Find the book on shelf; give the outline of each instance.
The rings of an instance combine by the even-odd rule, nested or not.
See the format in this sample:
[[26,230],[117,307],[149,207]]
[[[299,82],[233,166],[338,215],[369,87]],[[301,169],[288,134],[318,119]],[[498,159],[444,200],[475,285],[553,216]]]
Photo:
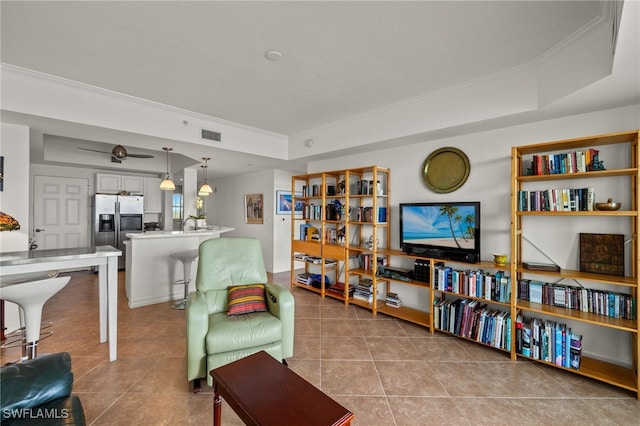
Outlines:
[[358,283],[357,282],[354,286],[353,298],[359,300],[365,301],[369,303],[373,302],[373,280],[366,278],[361,278]]
[[551,263],[529,262],[523,262],[523,266],[525,269],[545,271],[556,272],[560,272],[560,268],[558,265]]
[[[299,274],[296,279],[297,283],[309,286],[316,288],[321,288],[322,277],[321,274],[317,274],[304,272]],[[324,279],[325,287],[329,285],[329,278],[325,275]]]
[[[342,282],[337,282],[328,287],[327,292],[344,297],[345,293],[345,284]],[[347,297],[351,297],[353,294],[355,290],[353,286],[349,286],[348,293]]]
[[295,261],[306,261],[307,255],[305,254],[299,253],[295,253],[293,257]]
[[531,356],[531,325],[527,323],[522,325],[522,355],[529,357]]
[[572,332],[570,339],[570,368],[576,369],[580,368],[581,357],[582,353],[582,336],[578,334]]
[[385,301],[386,305],[393,307],[401,307],[402,303],[397,294],[397,293],[392,292],[388,292],[386,296]]
[[306,285],[310,285],[312,280],[311,278],[311,274],[304,272],[306,273],[302,273],[298,274],[296,281],[297,283]]

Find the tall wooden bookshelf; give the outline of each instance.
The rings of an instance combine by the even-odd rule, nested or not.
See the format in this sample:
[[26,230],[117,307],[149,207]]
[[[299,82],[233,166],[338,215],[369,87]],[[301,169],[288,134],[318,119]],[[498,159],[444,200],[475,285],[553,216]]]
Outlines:
[[[378,284],[382,281],[377,275],[377,258],[386,263],[390,239],[389,225],[390,221],[390,170],[377,166],[357,168],[292,176],[292,204],[302,205],[302,214],[292,213],[291,230],[292,251],[291,262],[291,286],[304,288],[311,291],[370,309],[375,314],[378,309],[378,301],[374,295],[378,293]],[[362,279],[371,283],[372,293],[371,302],[355,298],[349,288],[355,286]],[[311,285],[299,281],[296,270],[300,269],[300,262],[304,262],[304,273],[320,275],[320,282]],[[344,288],[340,294],[335,291],[336,283],[344,284]],[[329,292],[329,283],[335,288]],[[371,262],[364,265],[364,259]]]
[[[623,366],[590,357],[583,354],[578,368],[563,366],[541,359],[535,359],[531,351],[527,357],[514,346],[511,351],[512,359],[524,357],[617,386],[638,393],[638,380],[637,361],[640,353],[638,309],[637,302],[639,281],[638,274],[638,231],[640,224],[638,209],[638,166],[640,162],[638,148],[639,130],[529,145],[512,147],[511,226],[511,260],[510,271],[512,283],[511,315],[514,320],[519,316],[525,320],[540,317],[559,323],[578,324],[583,329],[591,330],[595,327],[610,333],[624,333],[630,337],[632,366]],[[531,253],[526,232],[532,221],[552,221],[559,227],[571,220],[571,225],[581,227],[579,232],[594,233],[599,231],[599,220],[619,221],[630,241],[627,257],[631,261],[624,276],[587,272],[577,270],[543,271],[524,268]],[[518,293],[518,282],[527,278],[553,283],[569,280],[576,282],[580,292],[594,289],[623,298],[629,296],[632,301],[630,318],[618,318],[600,313],[584,312],[585,305],[568,307],[532,302]],[[596,187],[605,179],[630,194],[623,194],[628,201],[617,211],[600,211],[586,203],[580,192],[574,192],[574,203],[558,207],[553,205],[553,193],[543,188],[587,185]],[[592,165],[592,157],[598,150],[615,149],[620,159],[628,159],[627,163],[607,169],[601,164]],[[551,238],[551,244],[571,244]],[[585,333],[583,337],[583,347],[586,340],[595,337]],[[514,321],[512,332],[514,336],[518,332]],[[596,201],[602,201],[603,196],[596,194]]]

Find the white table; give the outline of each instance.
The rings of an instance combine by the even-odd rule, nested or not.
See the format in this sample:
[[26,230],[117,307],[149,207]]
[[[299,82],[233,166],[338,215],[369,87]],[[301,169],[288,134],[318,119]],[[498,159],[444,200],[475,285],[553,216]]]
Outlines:
[[58,270],[97,266],[99,275],[99,307],[100,329],[100,343],[109,342],[109,359],[114,362],[117,358],[117,310],[118,288],[118,258],[123,252],[111,246],[97,246],[65,249],[53,249],[0,253],[0,277],[4,277],[0,282],[0,286],[11,285],[10,281],[11,275]]

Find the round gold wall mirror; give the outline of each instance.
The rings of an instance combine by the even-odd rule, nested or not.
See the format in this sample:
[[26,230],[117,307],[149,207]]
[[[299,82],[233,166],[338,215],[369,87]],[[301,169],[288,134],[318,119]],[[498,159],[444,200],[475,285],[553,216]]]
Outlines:
[[454,191],[461,187],[466,181],[470,172],[470,165],[468,157],[460,149],[451,147],[444,147],[432,152],[426,159],[421,170],[424,182],[428,188],[437,193],[449,193]]

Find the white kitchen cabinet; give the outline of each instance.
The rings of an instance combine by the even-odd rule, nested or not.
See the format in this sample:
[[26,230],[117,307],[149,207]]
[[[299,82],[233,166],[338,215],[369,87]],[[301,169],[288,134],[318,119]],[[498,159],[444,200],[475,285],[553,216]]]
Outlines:
[[143,182],[143,177],[139,176],[134,176],[111,174],[96,173],[96,193],[116,194],[122,191],[126,191],[134,195],[143,194],[144,185]]
[[144,189],[143,193],[144,197],[144,213],[162,213],[163,201],[162,192],[160,189],[160,184],[163,179],[157,178],[150,178],[144,177]]
[[130,193],[133,195],[143,194],[144,190],[143,177],[135,176],[130,176],[122,175],[122,190]]
[[122,180],[120,175],[108,174],[96,174],[96,193],[118,193],[121,189],[121,182]]

